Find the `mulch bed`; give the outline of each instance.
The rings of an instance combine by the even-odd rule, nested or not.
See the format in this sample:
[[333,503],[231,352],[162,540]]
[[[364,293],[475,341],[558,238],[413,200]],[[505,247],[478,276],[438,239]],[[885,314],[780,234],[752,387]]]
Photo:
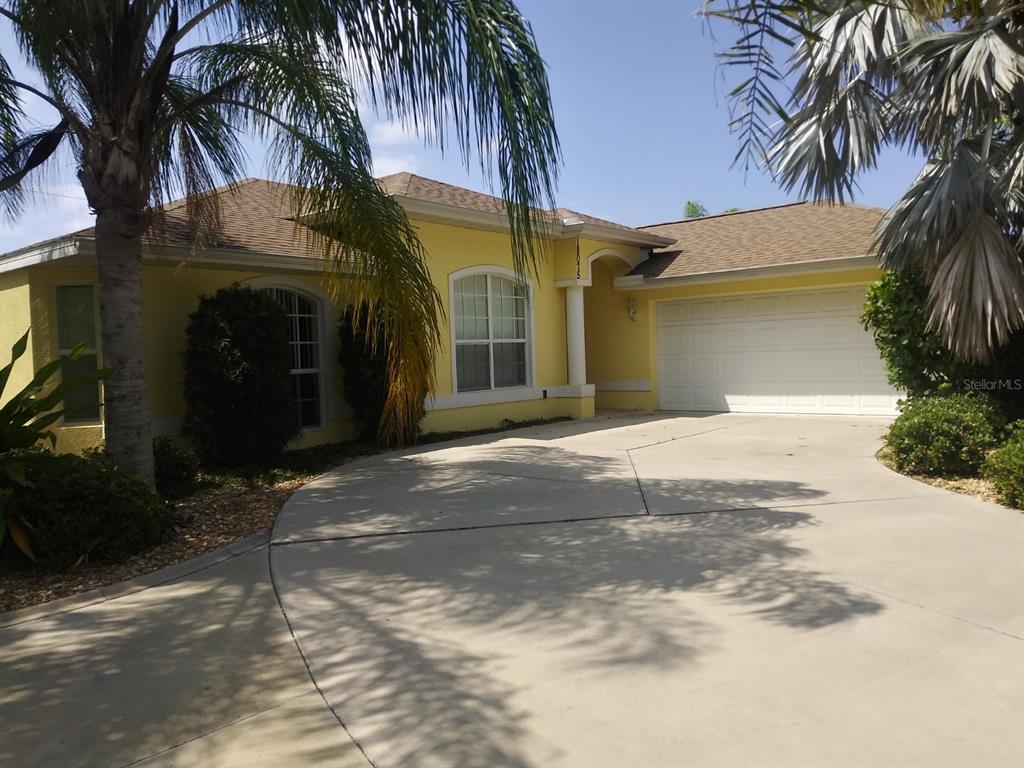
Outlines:
[[889,448],[883,448],[878,452],[877,457],[882,464],[893,471],[916,480],[920,482],[962,494],[971,495],[993,503],[1000,503],[992,483],[987,479],[980,477],[957,477],[945,478],[904,473],[897,469],[889,454]]
[[0,567],[0,613],[46,602],[122,581],[180,563],[270,528],[280,508],[294,491],[315,476],[311,475],[272,484],[236,485],[202,489],[182,500],[173,503],[176,521],[168,532],[166,541],[123,562],[114,564],[89,564],[67,572],[52,572],[36,568],[13,557]]
[[[206,477],[208,486],[174,503],[175,522],[168,531],[166,541],[123,562],[114,564],[89,564],[64,572],[54,572],[36,568],[9,546],[0,561],[0,613],[31,606],[109,585],[183,562],[270,528],[283,504],[295,490],[329,469],[378,452],[375,448],[360,443],[335,443],[287,453],[283,465],[248,482],[231,475]],[[424,444],[569,420],[565,417],[517,422],[505,421],[497,428],[421,435],[417,443]]]

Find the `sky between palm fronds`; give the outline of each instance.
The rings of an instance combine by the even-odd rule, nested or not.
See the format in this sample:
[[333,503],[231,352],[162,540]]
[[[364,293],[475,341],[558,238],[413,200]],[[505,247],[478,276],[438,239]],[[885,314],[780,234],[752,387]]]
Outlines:
[[[695,0],[521,0],[518,4],[531,21],[549,68],[557,123],[565,160],[557,197],[560,205],[636,226],[682,218],[686,199],[700,200],[712,214],[733,207],[750,208],[792,201],[766,174],[730,167],[737,148],[735,137],[728,134],[729,113],[726,95],[739,73],[722,70],[714,57],[716,42],[696,13],[702,4]],[[92,224],[71,167],[36,182],[36,198],[18,223],[0,222],[0,253]],[[368,109],[364,112],[378,176],[404,169],[458,185],[486,188],[474,168],[467,170],[455,152],[443,156],[404,126],[376,119]],[[855,202],[888,207],[918,174],[922,160],[891,151],[883,154],[879,169],[865,176]],[[52,123],[50,110],[39,102],[27,101],[26,111],[43,126]],[[262,146],[249,144],[249,174],[264,175]],[[0,32],[0,49],[13,45],[5,29]],[[717,28],[725,43],[733,29]]]

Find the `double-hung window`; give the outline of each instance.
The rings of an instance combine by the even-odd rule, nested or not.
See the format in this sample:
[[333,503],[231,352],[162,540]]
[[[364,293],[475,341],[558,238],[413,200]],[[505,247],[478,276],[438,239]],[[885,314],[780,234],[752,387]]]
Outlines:
[[[66,363],[61,370],[62,380],[68,380],[97,371],[99,364],[97,333],[95,293],[93,285],[62,285],[56,287],[57,352],[59,356],[67,356],[77,346],[82,345],[84,351],[77,360]],[[66,395],[63,403],[65,423],[94,423],[100,420],[100,385],[98,381],[75,388]]]
[[477,274],[455,279],[453,287],[453,315],[455,326],[455,348],[456,392],[466,392],[528,385],[529,376],[528,301],[526,288],[512,279],[496,274]]
[[289,344],[291,360],[291,389],[292,399],[297,408],[300,427],[305,429],[322,427],[321,376],[321,364],[319,326],[319,307],[316,301],[300,292],[284,288],[271,288],[271,295],[284,307],[289,319]]

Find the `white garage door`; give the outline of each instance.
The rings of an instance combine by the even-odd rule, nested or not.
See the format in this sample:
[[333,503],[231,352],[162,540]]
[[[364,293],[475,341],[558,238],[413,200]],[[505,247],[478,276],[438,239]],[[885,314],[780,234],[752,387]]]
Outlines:
[[713,410],[720,411],[843,414],[893,414],[899,395],[887,383],[884,367],[870,335],[860,325],[866,285],[838,288],[756,294],[661,303],[657,305],[658,391],[660,408],[671,410]]

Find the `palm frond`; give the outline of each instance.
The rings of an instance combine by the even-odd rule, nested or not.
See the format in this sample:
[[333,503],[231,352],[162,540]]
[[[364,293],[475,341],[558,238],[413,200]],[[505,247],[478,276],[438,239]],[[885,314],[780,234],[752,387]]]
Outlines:
[[463,158],[478,156],[486,178],[497,172],[501,195],[508,207],[515,265],[519,272],[534,271],[543,251],[537,236],[541,208],[551,208],[560,154],[546,71],[529,24],[510,0],[378,0],[370,6],[364,3],[342,3],[339,15],[339,35],[331,52],[350,61],[378,111],[427,132],[442,148],[449,142],[449,125]]
[[931,160],[901,200],[884,217],[877,232],[876,247],[883,265],[898,270],[921,266],[929,282],[931,321],[960,359],[979,361],[987,360],[993,348],[1006,342],[1010,333],[1023,325],[1024,274],[1020,253],[1008,236],[1010,214],[996,188],[996,176],[986,156],[983,139],[964,139],[943,159]]
[[928,152],[938,151],[949,135],[951,124],[961,135],[974,135],[985,131],[1003,116],[1008,102],[1024,94],[1024,58],[1005,35],[1005,20],[1000,13],[983,23],[952,32],[936,32],[910,41],[900,55],[900,66],[914,75],[907,78],[899,107],[900,120]]
[[333,290],[348,292],[350,302],[368,301],[371,313],[370,324],[383,329],[388,345],[389,389],[380,438],[384,444],[398,444],[408,439],[420,419],[425,398],[433,386],[433,362],[440,341],[439,322],[444,310],[427,268],[423,249],[401,206],[378,186],[372,174],[372,155],[357,109],[355,91],[324,58],[301,59],[275,41],[240,41],[207,48],[196,53],[191,64],[203,91],[213,93],[222,82],[239,83],[207,107],[217,107],[225,120],[271,142],[267,162],[277,176],[294,184],[293,214],[311,248],[322,255],[334,278]]

